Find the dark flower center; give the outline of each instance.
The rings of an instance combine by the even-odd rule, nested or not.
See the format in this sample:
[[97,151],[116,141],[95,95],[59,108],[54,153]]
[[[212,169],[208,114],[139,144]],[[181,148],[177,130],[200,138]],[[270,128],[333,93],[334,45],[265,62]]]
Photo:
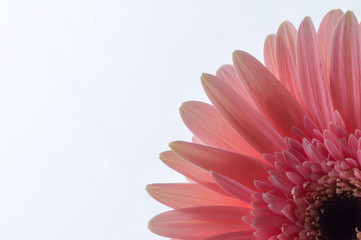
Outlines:
[[321,233],[322,239],[333,240],[357,240],[356,235],[357,234],[356,229],[361,230],[361,198],[355,197],[350,192],[346,192],[338,195],[337,194],[333,197],[327,199],[322,205],[319,209],[319,220],[318,222]]

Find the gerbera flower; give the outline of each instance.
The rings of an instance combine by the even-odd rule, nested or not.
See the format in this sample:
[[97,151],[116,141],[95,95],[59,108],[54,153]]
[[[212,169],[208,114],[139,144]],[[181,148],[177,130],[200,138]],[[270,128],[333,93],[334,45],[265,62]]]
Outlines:
[[147,187],[149,194],[158,201],[174,209],[154,217],[149,224],[150,230],[159,235],[175,239],[194,240],[227,240],[258,239],[262,240],[285,239],[352,240],[361,238],[361,154],[361,29],[358,21],[352,12],[344,13],[340,10],[332,10],[323,19],[317,32],[310,18],[306,17],[297,29],[289,22],[282,23],[276,34],[267,37],[264,48],[265,66],[246,52],[236,50],[233,54],[233,65],[222,66],[215,75],[202,74],[202,84],[213,105],[194,101],[184,103],[180,109],[183,120],[194,136],[192,143],[177,141],[170,144],[171,151],[163,152],[160,157],[165,164],[184,175],[190,182],[173,184],[152,184]]

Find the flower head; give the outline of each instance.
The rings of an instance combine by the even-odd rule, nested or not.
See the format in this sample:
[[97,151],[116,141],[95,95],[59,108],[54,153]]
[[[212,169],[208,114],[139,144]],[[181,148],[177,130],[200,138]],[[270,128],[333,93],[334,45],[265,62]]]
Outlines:
[[233,55],[233,65],[223,65],[215,75],[202,74],[202,84],[213,105],[194,101],[184,103],[180,110],[183,120],[194,136],[192,143],[177,141],[170,144],[171,151],[163,152],[160,157],[163,162],[186,177],[190,182],[174,184],[150,184],[147,189],[151,196],[160,202],[174,209],[154,217],[149,224],[150,230],[159,235],[176,239],[193,240],[240,240],[244,239],[277,240],[311,239],[324,240],[348,240],[361,239],[361,28],[352,11],[344,13],[340,10],[332,10],[323,18],[317,33],[310,18],[306,17],[297,29],[289,22],[282,23],[275,35],[269,35],[266,39],[264,48],[265,66],[246,52],[236,50]]

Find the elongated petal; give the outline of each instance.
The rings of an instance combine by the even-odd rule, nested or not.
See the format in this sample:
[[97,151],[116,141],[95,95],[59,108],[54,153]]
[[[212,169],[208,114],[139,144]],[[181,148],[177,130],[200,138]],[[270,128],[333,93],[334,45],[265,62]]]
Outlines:
[[253,240],[257,238],[253,235],[253,231],[239,231],[237,232],[233,232],[221,234],[209,237],[202,239],[203,240]]
[[169,167],[173,169],[183,175],[187,178],[204,186],[210,189],[226,195],[228,194],[221,188],[216,184],[214,182],[210,172],[200,168],[179,157],[174,153],[171,151],[167,151],[160,154],[160,159]]
[[227,122],[219,113],[215,108],[215,107],[205,103],[193,101],[191,101],[183,104],[180,109],[180,113],[182,118],[184,122],[191,131],[195,135],[205,144],[214,147],[235,152],[238,152],[247,155],[253,156],[262,160],[262,156],[247,143]]
[[253,102],[252,100],[243,86],[234,69],[233,65],[222,65],[217,71],[215,76],[219,78],[226,82],[227,85],[231,86],[234,90],[236,92],[242,97],[253,107],[255,107]]
[[253,220],[254,223],[258,225],[269,226],[275,226],[278,228],[282,227],[282,225],[289,223],[289,219],[283,216],[273,215],[266,216],[268,215],[263,215],[265,216],[258,217]]
[[202,74],[202,84],[209,98],[216,107],[232,126],[244,139],[260,153],[272,153],[280,150],[286,147],[283,139],[277,131],[258,113],[241,97],[232,89],[221,80],[209,74]]
[[298,79],[298,76],[296,60],[296,39],[297,31],[295,27],[289,22],[285,20],[280,26],[277,32],[276,39],[276,57],[278,70],[279,74],[279,78],[282,83],[301,104],[303,106],[303,100]]
[[361,102],[361,89],[360,85],[361,77],[361,41],[360,28],[356,18],[352,12],[347,12],[340,20],[335,30],[331,53],[331,60],[330,85],[333,102],[336,108],[342,116],[349,131],[353,131],[357,128],[361,128],[361,118],[360,114]]
[[276,38],[275,34],[269,34],[265,40],[264,45],[264,59],[265,65],[270,72],[278,79],[279,79],[279,77],[276,59]]
[[249,204],[246,204],[238,200],[211,190],[199,184],[193,183],[173,183],[171,184],[154,184],[148,185],[146,189],[149,194],[155,199],[165,205],[175,209],[182,208],[201,206],[227,206],[248,207],[249,209]]
[[184,159],[208,171],[213,171],[228,177],[244,185],[249,188],[256,190],[253,181],[256,180],[266,180],[268,175],[265,163],[253,158],[247,156],[226,151],[201,145],[179,141],[177,141],[170,144],[171,149],[179,156]]
[[327,85],[322,61],[315,31],[313,24],[310,18],[306,17],[300,25],[297,37],[297,62],[299,73],[299,79],[303,97],[306,108],[311,117],[319,127],[325,129],[330,121],[333,120],[334,111]]
[[237,231],[244,231],[251,230],[250,226],[242,221],[243,216],[249,213],[249,209],[236,207],[214,207],[209,206],[205,207],[199,207],[178,209],[166,212],[156,216],[149,223],[149,229],[156,234],[166,237],[191,240],[197,240],[219,234]]
[[331,56],[331,46],[333,38],[333,36],[336,25],[343,14],[343,12],[339,9],[334,9],[336,10],[332,10],[325,15],[321,22],[317,33],[318,37],[318,41],[320,46],[320,50],[323,62],[328,85],[329,86],[330,86],[329,79],[330,72]]
[[237,73],[245,88],[253,100],[260,111],[280,133],[286,136],[293,136],[292,126],[303,129],[303,118],[305,115],[303,108],[284,86],[256,59],[248,53],[241,51],[235,51],[233,57],[234,65]]
[[250,204],[253,200],[252,196],[251,195],[254,191],[235,181],[218,173],[212,172],[212,176],[215,182],[220,186],[228,193],[232,196],[248,204]]

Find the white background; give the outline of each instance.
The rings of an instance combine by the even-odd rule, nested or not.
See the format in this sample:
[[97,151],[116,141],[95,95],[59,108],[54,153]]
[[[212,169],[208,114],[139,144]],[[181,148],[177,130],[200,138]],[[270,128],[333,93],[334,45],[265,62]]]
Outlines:
[[298,26],[304,16],[310,15],[317,27],[323,15],[332,8],[351,9],[361,19],[361,3],[357,1],[185,1],[152,0],[147,1],[79,1],[0,1],[0,239],[9,240],[118,239],[122,240],[163,239],[147,231],[147,220],[166,209],[147,195],[144,190],[146,183],[183,181],[183,177],[164,166],[158,159],[158,154],[167,149],[168,142],[175,140],[189,140],[191,135],[183,125],[177,109],[184,100],[206,100],[199,79],[202,72],[214,73],[220,65],[231,62],[231,55],[234,49],[246,50],[262,61],[263,42],[267,34],[276,32],[280,23],[287,19]]

